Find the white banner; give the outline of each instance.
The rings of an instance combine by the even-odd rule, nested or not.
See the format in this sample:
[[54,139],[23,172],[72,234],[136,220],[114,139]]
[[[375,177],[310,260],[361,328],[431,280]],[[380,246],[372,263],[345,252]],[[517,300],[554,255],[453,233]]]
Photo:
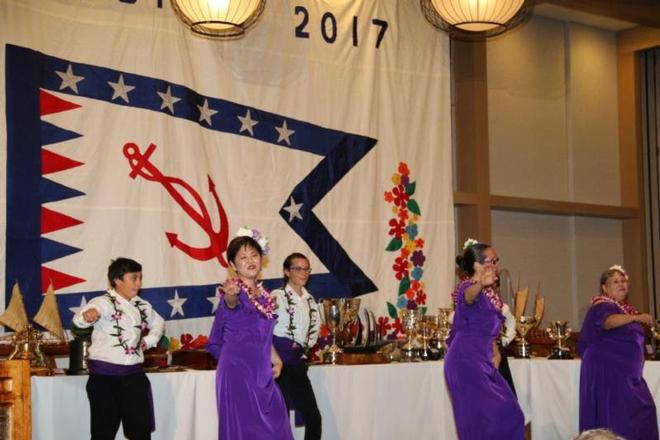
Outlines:
[[5,305],[13,282],[19,281],[29,316],[34,316],[49,282],[54,284],[64,325],[68,327],[74,310],[107,287],[106,267],[117,255],[132,258],[143,264],[144,295],[168,321],[168,334],[207,332],[214,307],[214,286],[226,277],[225,247],[240,227],[256,228],[270,239],[271,253],[262,275],[270,287],[279,286],[282,260],[294,250],[309,255],[313,269],[310,289],[316,297],[364,296],[363,304],[392,321],[400,309],[446,305],[453,280],[454,237],[451,172],[448,39],[425,21],[417,1],[386,0],[298,1],[269,0],[258,22],[241,40],[215,41],[196,36],[176,17],[168,1],[159,0],[0,0],[1,81],[2,117],[0,141],[6,165],[1,172],[2,219],[7,232],[0,239]]

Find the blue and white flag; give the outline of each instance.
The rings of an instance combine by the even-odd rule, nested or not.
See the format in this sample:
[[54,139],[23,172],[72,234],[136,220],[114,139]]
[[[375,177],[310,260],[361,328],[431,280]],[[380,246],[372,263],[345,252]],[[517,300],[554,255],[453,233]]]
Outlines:
[[[193,35],[163,0],[0,0],[0,55],[2,114],[0,137],[5,163],[0,181],[5,232],[0,239],[4,304],[8,303],[12,283],[19,281],[29,317],[34,315],[50,282],[54,285],[64,325],[68,328],[73,312],[107,287],[106,271],[111,259],[123,255],[143,264],[144,282],[142,294],[168,322],[168,333],[207,333],[216,304],[215,287],[227,276],[226,245],[240,227],[256,228],[270,239],[271,252],[262,274],[270,287],[279,286],[284,258],[293,251],[308,254],[314,271],[309,289],[318,297],[363,296],[365,305],[383,312],[402,295],[402,279],[424,286],[427,297],[417,301],[434,308],[446,303],[453,279],[452,264],[454,250],[450,134],[448,39],[426,22],[417,2],[395,0],[327,2],[270,0],[256,25],[239,41],[214,41]],[[414,195],[414,234],[409,219],[400,220],[403,228],[391,233],[392,206],[386,202],[393,176],[404,162],[414,182],[394,183]],[[404,249],[419,235],[417,254],[418,264],[396,262],[392,249]]]

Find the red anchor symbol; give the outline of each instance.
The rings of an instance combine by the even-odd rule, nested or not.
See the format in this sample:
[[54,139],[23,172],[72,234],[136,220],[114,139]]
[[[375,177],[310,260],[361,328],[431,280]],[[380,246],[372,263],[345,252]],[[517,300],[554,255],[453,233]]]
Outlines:
[[[223,267],[227,267],[228,265],[222,254],[227,248],[228,236],[228,220],[212,179],[208,176],[208,185],[217,207],[220,221],[219,231],[215,231],[208,211],[204,202],[195,189],[186,182],[176,177],[164,176],[158,168],[149,161],[150,157],[156,149],[156,145],[150,144],[143,155],[138,146],[133,142],[124,144],[123,153],[128,160],[131,169],[130,176],[134,180],[138,175],[149,181],[159,182],[182,208],[209,236],[210,242],[209,246],[205,248],[194,247],[181,241],[176,233],[170,232],[165,233],[170,244],[196,260],[205,261],[216,258]],[[186,190],[198,205],[199,211],[190,205],[187,201],[175,187],[176,184]]]

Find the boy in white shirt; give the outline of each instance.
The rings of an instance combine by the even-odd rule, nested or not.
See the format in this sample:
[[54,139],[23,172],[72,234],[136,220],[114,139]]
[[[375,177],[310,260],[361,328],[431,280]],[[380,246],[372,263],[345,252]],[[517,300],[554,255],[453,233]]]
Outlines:
[[73,324],[81,329],[93,326],[92,339],[87,363],[90,374],[86,388],[90,404],[92,440],[114,440],[121,421],[125,437],[133,440],[149,440],[154,429],[153,405],[150,383],[143,370],[144,355],[142,351],[157,345],[163,333],[164,321],[147,301],[137,296],[142,284],[142,266],[135,261],[125,258],[116,258],[108,267],[108,278],[111,288],[104,294],[94,298],[74,315]]

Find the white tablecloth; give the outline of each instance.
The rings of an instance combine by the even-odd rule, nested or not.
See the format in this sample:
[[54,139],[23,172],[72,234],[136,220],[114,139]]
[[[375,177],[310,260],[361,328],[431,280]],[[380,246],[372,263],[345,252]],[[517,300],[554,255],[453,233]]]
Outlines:
[[[452,410],[443,377],[443,366],[441,362],[354,366],[317,366],[310,369],[310,376],[323,418],[323,440],[416,439],[456,439]],[[520,403],[527,423],[532,421],[532,436],[534,440],[570,439],[578,433],[578,395],[579,361],[551,361],[543,359],[527,360],[511,360],[511,367]],[[149,378],[153,386],[157,429],[152,438],[156,440],[207,440],[217,438],[214,371],[187,371],[175,373],[150,373]],[[53,377],[32,377],[32,412],[33,438],[39,440],[56,440],[86,438],[89,431],[89,411],[85,391],[86,376],[57,376]],[[647,362],[643,373],[660,408],[660,362]],[[302,440],[304,431],[295,429],[296,440]]]

